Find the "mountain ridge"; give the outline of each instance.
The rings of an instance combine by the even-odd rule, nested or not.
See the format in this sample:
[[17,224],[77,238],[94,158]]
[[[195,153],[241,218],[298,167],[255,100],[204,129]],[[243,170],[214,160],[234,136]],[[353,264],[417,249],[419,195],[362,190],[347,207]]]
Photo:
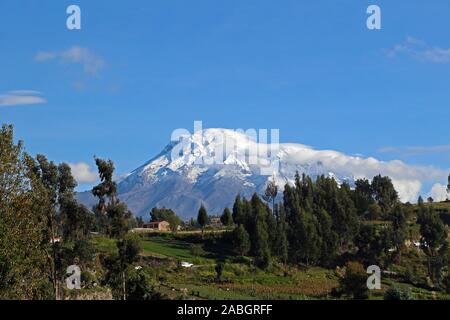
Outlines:
[[[366,158],[351,156],[332,150],[316,150],[306,145],[290,143],[266,143],[259,135],[254,136],[227,129],[214,128],[198,131],[192,134],[178,136],[153,158],[117,181],[119,197],[138,216],[147,216],[154,206],[171,208],[184,219],[195,217],[201,204],[204,204],[210,214],[220,214],[224,208],[231,206],[237,194],[248,198],[255,192],[262,194],[269,179],[274,179],[282,192],[285,183],[293,183],[296,171],[314,178],[320,175],[333,177],[340,183],[345,181],[352,185],[357,178],[371,178],[378,174],[390,175],[402,199],[408,200],[417,194],[420,189],[420,170],[396,160],[384,162],[371,157]],[[84,204],[91,205],[96,202],[91,195],[85,192],[78,195],[78,199]]]

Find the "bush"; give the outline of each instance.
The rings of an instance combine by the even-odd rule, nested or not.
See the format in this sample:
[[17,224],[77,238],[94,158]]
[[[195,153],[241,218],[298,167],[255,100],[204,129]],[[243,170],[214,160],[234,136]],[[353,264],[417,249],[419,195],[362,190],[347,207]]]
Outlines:
[[390,286],[392,287],[389,287],[384,296],[384,300],[411,300],[413,299],[412,294],[410,288],[402,288],[398,286],[394,285]]
[[225,265],[223,262],[218,262],[216,266],[215,265],[215,269],[218,282],[219,281],[222,279],[222,276]]
[[442,282],[443,282],[443,286],[447,294],[450,294],[450,271],[444,278]]
[[340,286],[341,292],[348,295],[353,297],[355,299],[367,299],[369,295],[367,284],[367,274],[363,266],[358,262],[353,262],[351,261],[346,264],[346,268],[344,276],[340,279]]
[[97,283],[97,279],[95,276],[95,275],[88,271],[82,271],[81,276],[81,283],[83,288],[87,289],[95,287],[95,286]]
[[205,253],[203,249],[202,245],[198,244],[192,244],[190,248],[190,251],[193,256],[197,257],[201,256]]
[[132,273],[127,281],[127,300],[165,300],[169,298],[155,289],[153,282],[151,276],[144,270],[140,270],[140,271]]

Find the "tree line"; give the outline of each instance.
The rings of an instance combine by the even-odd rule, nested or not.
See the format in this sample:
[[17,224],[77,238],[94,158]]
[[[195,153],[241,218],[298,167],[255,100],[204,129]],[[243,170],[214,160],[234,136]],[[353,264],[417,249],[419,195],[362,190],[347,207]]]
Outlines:
[[[143,274],[134,269],[140,249],[139,240],[128,231],[143,223],[142,219],[136,219],[126,205],[118,199],[117,185],[114,179],[114,166],[113,161],[95,158],[100,181],[91,191],[98,201],[91,211],[75,200],[76,182],[67,163],[55,164],[43,155],[31,156],[24,150],[23,142],[14,142],[13,126],[3,125],[0,131],[0,299],[63,299],[67,265],[78,264],[84,271],[95,267],[93,259],[97,259],[103,269],[100,284],[111,288],[113,296],[118,299],[137,298],[153,298],[155,294],[142,278]],[[375,264],[385,267],[401,261],[408,240],[419,239],[421,248],[427,258],[428,277],[437,285],[449,280],[449,254],[447,229],[432,205],[428,205],[420,198],[417,206],[401,203],[390,178],[379,175],[370,180],[364,179],[357,180],[353,189],[348,183],[339,183],[333,178],[320,176],[315,179],[297,173],[293,184],[285,184],[282,194],[273,180],[269,182],[263,195],[254,194],[250,199],[237,196],[231,209],[225,208],[220,221],[232,231],[223,234],[223,240],[237,256],[251,256],[257,268],[268,269],[275,261],[285,265],[334,267],[349,263],[356,271],[355,262],[365,265]],[[97,254],[91,240],[94,231],[114,239],[115,249],[112,254]],[[154,208],[150,215],[152,221],[168,220],[174,232],[182,222],[171,209]],[[202,205],[198,213],[197,222],[203,233],[208,221],[207,209]],[[418,235],[414,234],[414,226],[418,227]]]
[[[428,260],[428,274],[434,283],[439,284],[449,263],[448,236],[447,229],[432,206],[427,206],[419,202],[418,208],[408,203],[401,203],[397,193],[389,177],[376,176],[370,181],[366,179],[357,180],[353,189],[346,183],[339,184],[334,178],[319,176],[314,182],[310,177],[296,173],[294,185],[286,184],[280,200],[277,204],[278,188],[273,180],[268,183],[265,194],[260,196],[255,193],[249,200],[236,196],[232,211],[232,221],[235,226],[230,235],[234,250],[236,254],[253,256],[257,266],[267,268],[273,260],[292,265],[335,267],[350,262],[357,262],[367,266],[374,264],[385,267],[401,261],[403,252],[407,251],[407,243],[417,237]],[[414,225],[418,225],[419,235],[414,235]],[[226,209],[223,216],[224,221],[228,221]]]
[[[77,202],[75,198],[75,190],[77,184],[71,173],[70,165],[64,163],[58,164],[48,160],[44,155],[30,156],[24,149],[22,140],[15,144],[12,125],[3,125],[0,130],[0,299],[63,299],[67,267],[76,263],[82,270],[96,269],[97,258],[104,272],[98,283],[110,287],[114,298],[125,299],[129,296],[140,297],[152,297],[152,291],[134,270],[133,263],[137,261],[140,250],[139,240],[127,232],[138,223],[125,204],[120,202],[117,196],[117,184],[113,181],[114,167],[112,161],[95,158],[101,182],[91,190],[99,202],[90,210]],[[98,254],[91,242],[91,231],[104,233],[115,240],[116,250],[111,254]],[[83,281],[89,282],[88,273],[83,273]]]

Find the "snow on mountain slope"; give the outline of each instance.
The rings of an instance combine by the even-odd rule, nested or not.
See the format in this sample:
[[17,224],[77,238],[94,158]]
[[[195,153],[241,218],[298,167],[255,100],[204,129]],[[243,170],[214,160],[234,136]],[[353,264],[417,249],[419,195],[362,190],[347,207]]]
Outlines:
[[[358,178],[371,178],[378,174],[390,176],[403,201],[415,200],[424,180],[441,175],[441,170],[430,168],[409,166],[400,161],[383,162],[372,158],[364,158],[349,156],[339,152],[328,150],[317,150],[301,144],[272,144],[258,143],[255,138],[250,138],[246,134],[226,129],[207,129],[183,136],[178,140],[167,145],[161,153],[129,174],[118,183],[120,199],[128,204],[129,208],[138,216],[148,216],[149,211],[155,206],[172,208],[183,218],[195,217],[202,202],[210,214],[220,214],[226,206],[231,207],[237,193],[249,198],[253,192],[263,193],[268,180],[274,178],[281,190],[286,183],[292,183],[296,172],[303,173],[314,178],[321,174],[333,177],[339,182],[346,181],[351,184]],[[91,204],[93,199],[85,194],[80,196],[81,201]]]

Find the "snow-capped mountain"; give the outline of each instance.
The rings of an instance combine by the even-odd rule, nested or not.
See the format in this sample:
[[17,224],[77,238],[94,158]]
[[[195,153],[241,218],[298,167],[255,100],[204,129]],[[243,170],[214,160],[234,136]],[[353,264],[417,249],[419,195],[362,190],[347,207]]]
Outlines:
[[[400,195],[404,200],[417,194],[421,187],[419,168],[408,166],[399,161],[383,162],[375,159],[349,156],[339,152],[328,150],[317,150],[301,144],[269,144],[256,141],[258,137],[226,129],[206,129],[190,135],[181,136],[164,148],[162,152],[142,166],[129,173],[118,182],[119,198],[138,216],[147,216],[154,206],[171,208],[184,219],[195,217],[202,202],[210,214],[220,214],[225,207],[231,207],[238,192],[242,196],[249,197],[255,192],[262,194],[269,179],[275,179],[281,190],[285,184],[293,182],[296,171],[313,177],[320,175],[332,176],[339,182],[348,181],[351,185],[358,178],[371,178],[379,173],[391,176]],[[78,198],[86,204],[92,204],[94,200],[88,193],[81,193]]]

